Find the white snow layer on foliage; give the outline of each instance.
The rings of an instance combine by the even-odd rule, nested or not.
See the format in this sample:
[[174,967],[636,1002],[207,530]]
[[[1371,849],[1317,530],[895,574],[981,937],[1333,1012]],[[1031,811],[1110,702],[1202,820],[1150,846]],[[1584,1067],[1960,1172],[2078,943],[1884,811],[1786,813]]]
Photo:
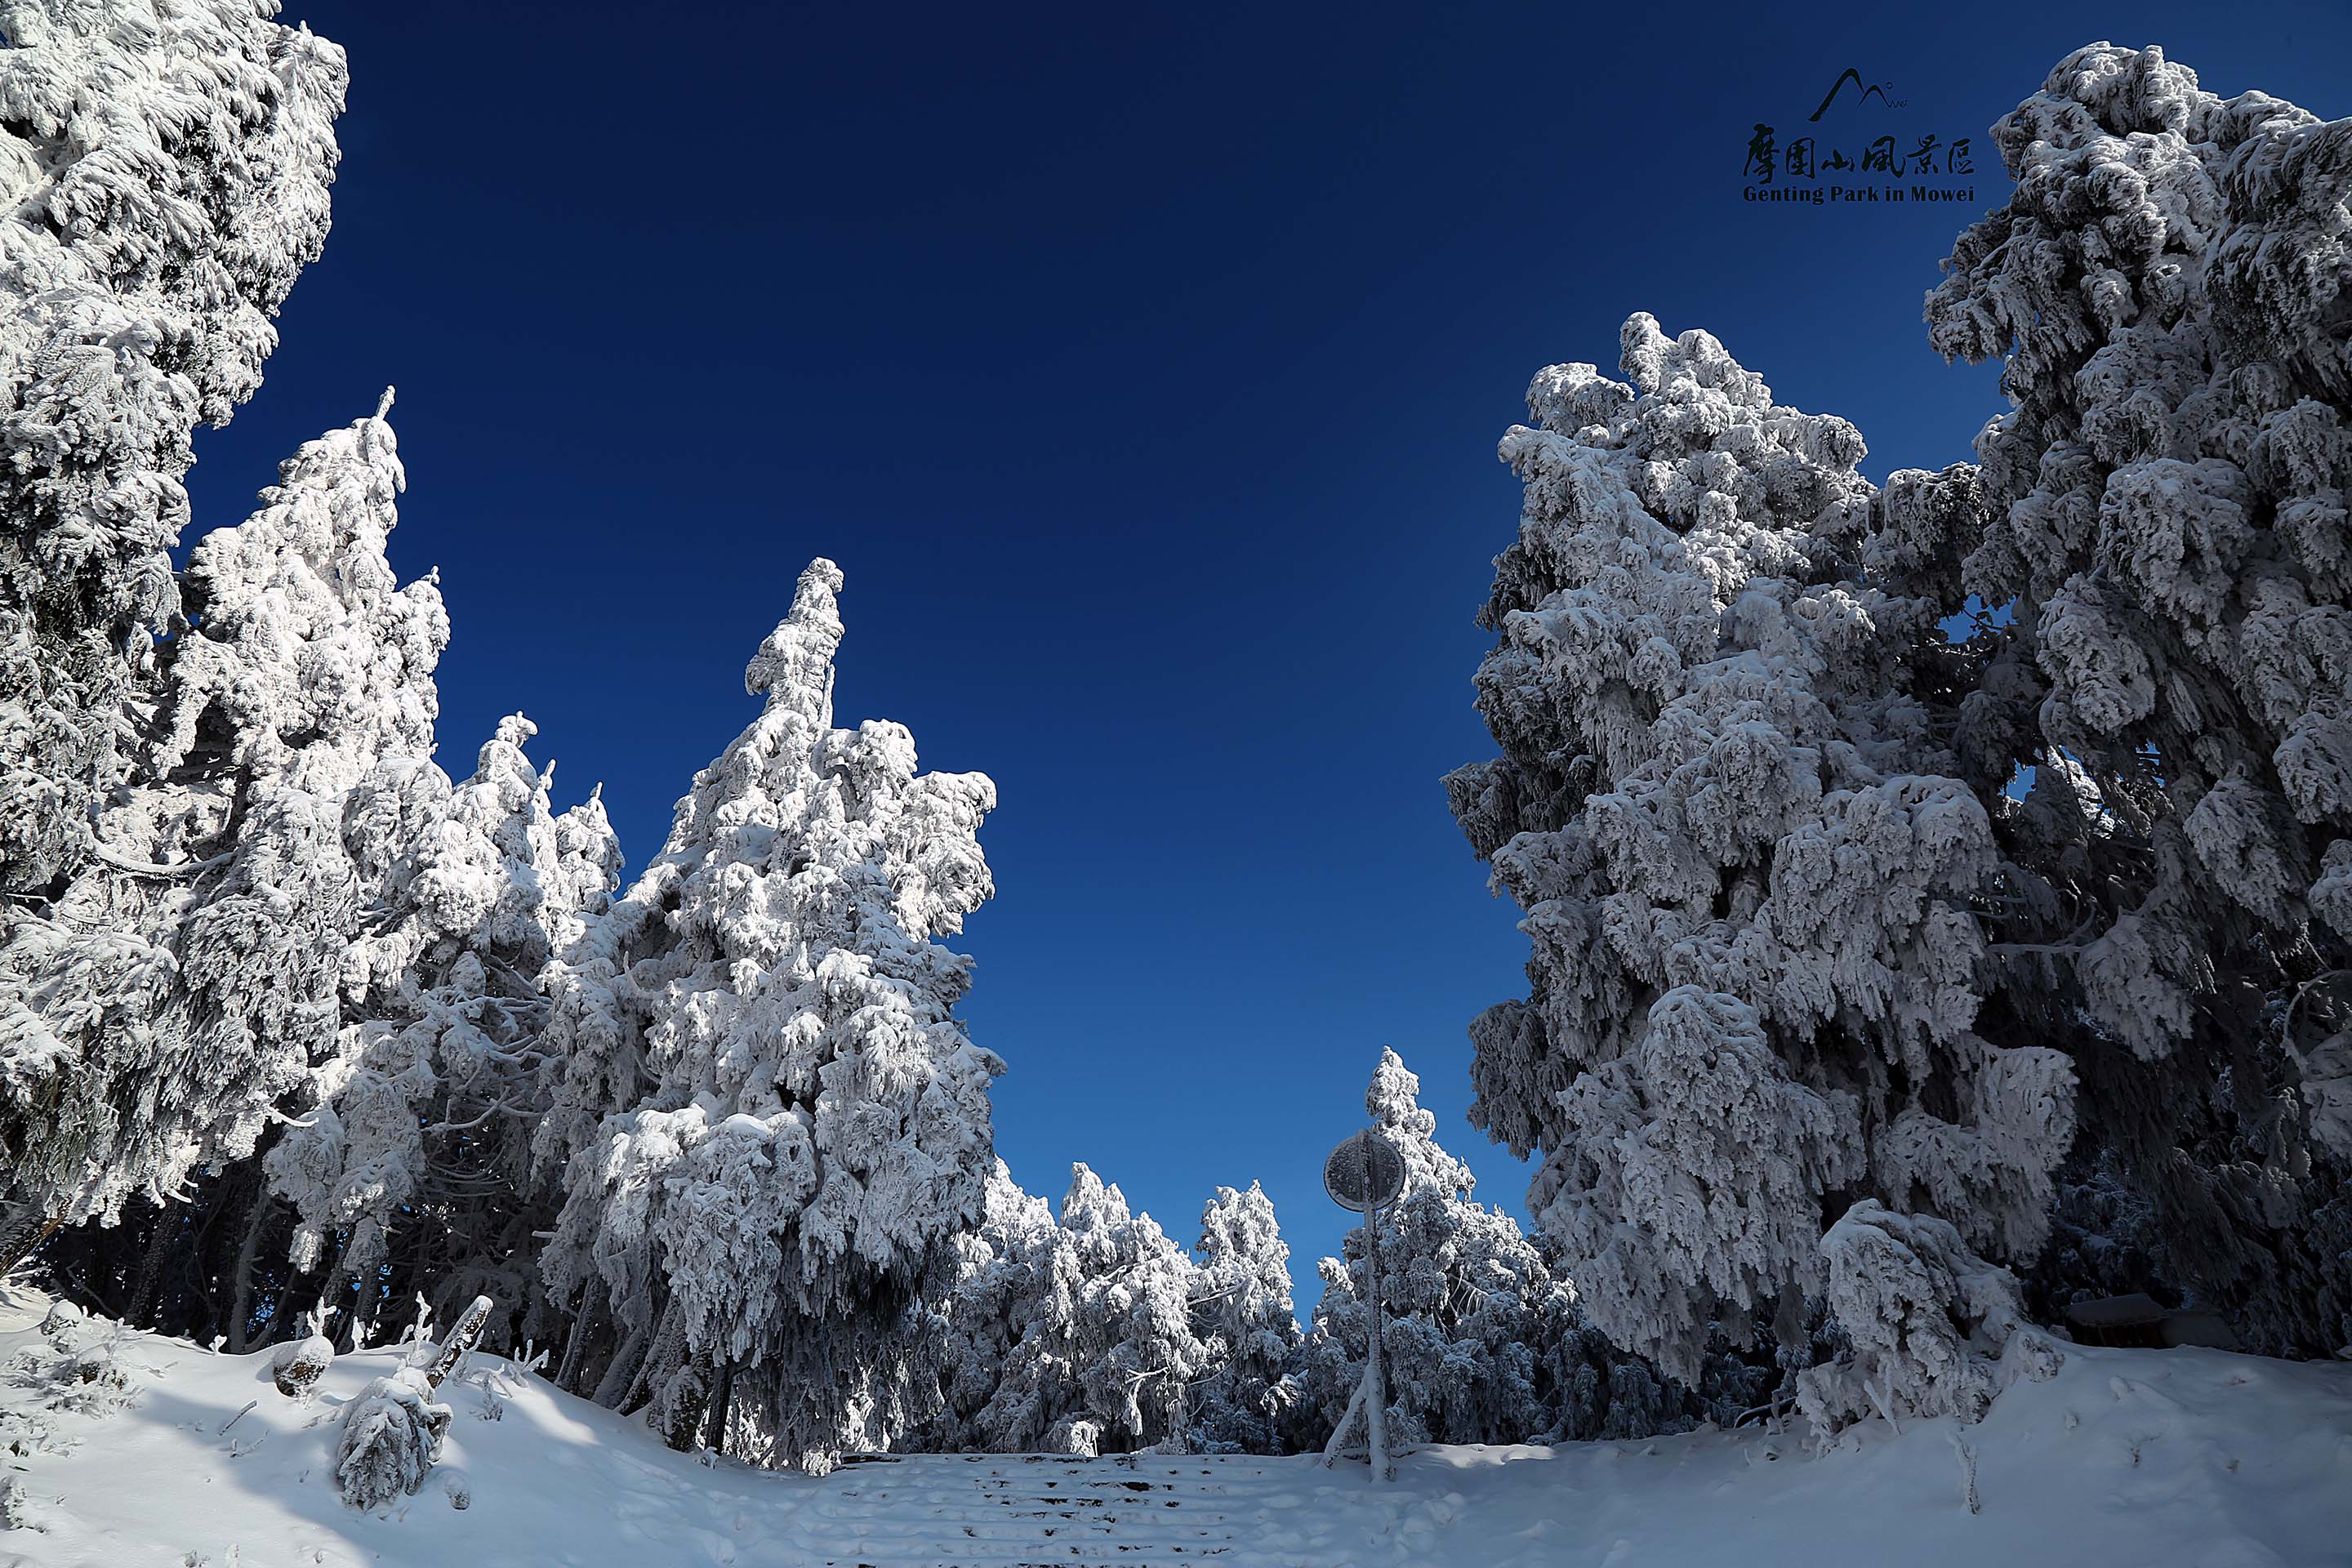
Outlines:
[[71,1106],[34,1128],[13,1190],[68,1219],[114,1216],[132,1194],[165,1202],[195,1165],[249,1154],[274,1100],[306,1084],[311,1062],[331,1055],[341,1026],[339,984],[349,945],[371,912],[345,828],[346,798],[380,762],[419,767],[431,744],[432,668],[448,635],[438,595],[428,581],[397,589],[383,552],[403,478],[391,430],[380,415],[305,446],[245,525],[208,534],[192,552],[184,590],[193,609],[128,708],[141,747],[139,771],[92,814],[98,847],[45,910],[14,910],[0,954],[0,1005],[32,1019],[66,1050],[37,1080],[8,1073],[14,1096],[62,1095]]
[[938,1415],[907,1439],[909,1448],[1087,1455],[1159,1446],[1181,1453],[1189,1447],[1187,1385],[1222,1358],[1223,1346],[1196,1320],[1194,1304],[1203,1287],[1193,1261],[1150,1216],[1131,1212],[1120,1190],[1077,1163],[1057,1220],[1044,1202],[1022,1193],[999,1162],[989,1185],[985,1213],[977,1231],[959,1242],[961,1276],[938,1310],[931,1361],[940,1370],[942,1402]]
[[2003,359],[2012,406],[1977,438],[1987,506],[1917,540],[1954,594],[2013,609],[1986,640],[2000,679],[1970,696],[1954,733],[1982,784],[2021,765],[2069,764],[2046,806],[2023,813],[2001,903],[2042,912],[1998,950],[2004,985],[2054,991],[2084,1088],[2084,1124],[2147,1207],[2142,1246],[2178,1283],[2231,1315],[2246,1344],[2322,1354],[2352,1340],[2352,904],[2343,897],[2352,853],[2352,557],[2345,501],[2352,473],[2352,121],[2327,122],[2257,90],[2220,99],[2160,51],[2095,45],[2073,53],[1992,133],[2016,186],[2010,202],[1961,234],[1927,310],[1932,343],[1949,356]]
[[[285,777],[210,778],[160,809],[152,721],[186,636],[169,554],[187,517],[183,482],[197,423],[221,424],[255,388],[276,335],[268,319],[323,241],[346,75],[341,50],[237,0],[13,0],[0,10],[0,179],[9,197],[0,226],[0,879],[14,897],[0,920],[0,1121],[14,1156],[0,1197],[0,1254],[14,1258],[30,1226],[116,1215],[131,1194],[170,1194],[195,1163],[249,1151],[270,1092],[299,1076],[306,1036],[334,1022],[304,935],[332,915],[341,889],[307,879],[319,825],[287,795],[308,786]],[[229,813],[278,818],[268,848],[223,862],[216,835]],[[254,949],[275,942],[283,965],[248,963]],[[260,929],[275,920],[303,929],[282,940]],[[260,773],[286,758],[242,756]]]
[[342,51],[245,0],[9,0],[0,5],[0,886],[40,889],[86,850],[88,804],[119,778],[115,707],[176,608],[169,553],[188,517],[184,479],[197,423],[222,424],[255,390],[277,337],[269,318],[323,243],[347,75]]
[[[344,955],[342,987],[370,1016],[340,1032],[336,1055],[316,1071],[317,1108],[286,1131],[266,1159],[274,1184],[297,1205],[296,1264],[315,1267],[330,1233],[346,1233],[338,1269],[352,1279],[368,1279],[399,1215],[420,1205],[433,1184],[435,1142],[460,1140],[473,1183],[493,1171],[512,1192],[530,1187],[531,1121],[547,1104],[537,1033],[547,1005],[538,987],[541,968],[582,940],[589,918],[603,912],[620,858],[598,796],[557,816],[550,802],[552,768],[534,771],[521,749],[536,727],[514,714],[481,750],[474,776],[454,786],[439,769],[412,755],[380,763],[351,793],[346,834],[366,882],[383,889],[367,933]],[[436,1282],[445,1297],[467,1299],[487,1282],[472,1278]]]
[[[1690,1425],[1687,1397],[1610,1345],[1583,1321],[1575,1286],[1557,1273],[1508,1215],[1475,1202],[1471,1170],[1436,1142],[1434,1115],[1418,1105],[1419,1081],[1393,1050],[1385,1050],[1366,1097],[1372,1122],[1403,1155],[1407,1174],[1402,1194],[1382,1213],[1380,1236],[1389,1433],[1397,1443],[1515,1441],[1550,1432],[1574,1436],[1632,1436]],[[1303,1400],[1287,1419],[1297,1447],[1314,1447],[1341,1417],[1354,1391],[1369,1346],[1366,1264],[1360,1227],[1346,1237],[1343,1258],[1321,1260],[1324,1290],[1297,1365]]]
[[1856,1184],[1942,1202],[1970,1237],[2035,1246],[2071,1128],[2072,1073],[2055,1051],[1995,1048],[1973,1033],[1983,935],[1966,901],[1994,863],[1991,826],[1897,671],[1903,650],[1937,619],[1933,603],[1886,586],[1866,545],[1904,514],[1954,504],[1971,477],[1903,473],[1880,492],[1855,471],[1864,443],[1845,421],[1782,407],[1706,332],[1665,339],[1649,316],[1623,330],[1624,384],[1578,363],[1543,371],[1528,392],[1537,426],[1513,428],[1501,447],[1527,484],[1519,541],[1501,555],[1485,621],[1502,637],[1478,674],[1479,706],[1507,754],[1448,778],[1456,816],[1526,915],[1533,997],[1492,1009],[1475,1024],[1476,1120],[1519,1153],[1544,1155],[1529,1197],[1596,1325],[1691,1384],[1717,1327],[1744,1343],[1752,1312],[1821,1293],[1823,1198]]
[[1302,1339],[1294,1310],[1288,1246],[1282,1238],[1274,1205],[1255,1180],[1245,1191],[1220,1185],[1202,1211],[1194,1299],[1195,1319],[1210,1340],[1207,1372],[1192,1385],[1190,1397],[1194,1443],[1204,1451],[1276,1451],[1276,1418],[1293,1396],[1285,1384]]
[[2021,1375],[2046,1381],[2064,1361],[2054,1341],[2026,1325],[2014,1277],[1968,1251],[1954,1226],[1933,1216],[1895,1214],[1874,1200],[1863,1200],[1827,1232],[1821,1245],[1828,1262],[1827,1303],[1848,1337],[1850,1354],[1801,1372],[1796,1379],[1796,1405],[1824,1437],[1846,1422],[1874,1412],[1886,1417],[1953,1415],[1965,1424],[1980,1420],[1995,1394]]
[[896,723],[831,726],[840,570],[821,559],[803,573],[793,607],[750,663],[745,683],[764,709],[679,801],[667,845],[551,981],[551,1012],[542,1049],[563,1065],[552,1111],[538,1132],[541,1159],[565,1173],[566,1203],[543,1265],[552,1290],[616,1331],[605,1364],[608,1394],[642,1387],[677,1441],[703,1418],[717,1369],[726,1369],[780,1455],[816,1460],[842,1443],[876,1447],[919,1416],[845,1338],[892,1333],[917,1285],[946,1261],[953,1237],[979,1220],[992,1158],[987,1093],[1000,1059],[971,1044],[951,1011],[969,984],[970,962],[940,944],[992,890],[975,833],[995,794],[982,774],[918,773],[912,737]]
[[[2008,358],[2016,409],[1989,424],[1977,442],[1994,510],[1965,547],[1965,585],[1990,604],[2017,601],[2018,640],[2041,676],[2039,725],[2135,813],[2154,812],[2158,873],[2139,907],[2100,931],[2081,961],[2093,1015],[2144,1058],[2167,1056],[2193,1031],[2195,993],[2210,990],[2213,929],[2235,910],[2282,936],[2317,915],[2338,941],[2352,934],[2352,910],[2336,889],[2352,854],[2352,571],[2344,489],[2352,474],[2344,416],[2352,384],[2344,305],[2352,259],[2341,216],[2352,187],[2352,121],[2327,122],[2258,91],[2221,100],[2159,52],[2097,45],[2073,55],[1993,132],[2019,187],[2010,205],[1963,233],[1928,310],[1934,344],[1948,355]],[[2352,1132],[2323,1062],[2315,1060],[2312,1131],[2352,1155]],[[2340,1052],[2340,1026],[2288,1044],[2316,1058]]]

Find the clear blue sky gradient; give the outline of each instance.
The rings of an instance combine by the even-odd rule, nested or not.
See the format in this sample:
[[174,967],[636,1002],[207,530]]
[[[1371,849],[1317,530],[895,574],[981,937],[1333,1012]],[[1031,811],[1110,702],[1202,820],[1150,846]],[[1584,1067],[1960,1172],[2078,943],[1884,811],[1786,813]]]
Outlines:
[[[1919,303],[1959,226],[2006,194],[1985,129],[2084,41],[2158,42],[2223,94],[2258,86],[2322,114],[2347,113],[2352,12],[2337,5],[1391,7],[785,7],[294,0],[287,14],[349,47],[355,74],[328,253],[294,290],[264,391],[229,428],[199,437],[198,528],[236,521],[299,441],[369,412],[388,381],[411,484],[392,554],[404,577],[439,566],[456,634],[440,672],[442,763],[460,775],[500,714],[528,712],[567,803],[600,779],[633,868],[657,849],[675,797],[752,714],[740,670],[814,554],[846,571],[837,715],[907,722],[929,767],[991,773],[1003,802],[982,835],[1001,893],[970,922],[972,1033],[1012,1064],[996,1098],[997,1145],[1024,1183],[1058,1202],[1071,1161],[1087,1161],[1188,1244],[1213,1186],[1264,1182],[1291,1238],[1303,1311],[1344,1219],[1319,1191],[1320,1156],[1354,1125],[1381,1046],[1399,1047],[1486,1197],[1524,1214],[1524,1173],[1467,1125],[1467,1021],[1523,985],[1524,942],[1446,815],[1439,775],[1491,750],[1470,702],[1490,560],[1515,534],[1518,489],[1493,454],[1534,370],[1567,359],[1612,365],[1626,313],[1714,331],[1787,402],[1854,418],[1872,445],[1869,472],[1957,461],[2000,401],[1992,371],[1945,366],[1927,348]],[[1741,201],[1743,153],[1758,121],[1790,135],[1848,65],[1905,103],[1835,105],[1816,133],[1977,138],[1974,206],[1759,207]]]

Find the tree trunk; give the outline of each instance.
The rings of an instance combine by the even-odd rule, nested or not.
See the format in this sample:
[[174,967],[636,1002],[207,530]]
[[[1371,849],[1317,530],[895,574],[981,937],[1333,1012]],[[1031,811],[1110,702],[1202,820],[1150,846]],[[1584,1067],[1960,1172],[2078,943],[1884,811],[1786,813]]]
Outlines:
[[709,1425],[705,1445],[715,1453],[723,1455],[726,1450],[727,1428],[734,1382],[734,1363],[730,1360],[719,1365],[717,1389],[711,1399]]
[[425,1366],[428,1394],[435,1391],[454,1372],[466,1354],[478,1344],[494,1308],[494,1303],[488,1296],[478,1296],[460,1317],[455,1326]]
[[233,1318],[228,1327],[229,1349],[239,1355],[250,1349],[250,1334],[253,1309],[253,1288],[261,1243],[275,1215],[275,1195],[264,1184],[257,1194],[234,1262]]
[[665,1306],[651,1348],[632,1382],[620,1407],[625,1414],[642,1407],[647,1388],[655,1386],[684,1360],[684,1321],[674,1301]]
[[644,1355],[646,1334],[643,1329],[630,1331],[621,1342],[613,1360],[607,1366],[592,1397],[594,1403],[607,1408],[619,1408],[632,1384],[636,1369]]
[[[711,1390],[718,1375],[709,1353],[686,1355],[677,1372],[655,1384],[655,1397],[667,1405],[656,1408],[666,1445],[677,1452],[691,1452],[698,1442],[711,1401]],[[682,1349],[684,1338],[682,1327],[677,1336]]]
[[183,1214],[168,1203],[159,1208],[139,1265],[124,1319],[135,1326],[154,1327],[154,1300],[166,1256],[182,1231]]

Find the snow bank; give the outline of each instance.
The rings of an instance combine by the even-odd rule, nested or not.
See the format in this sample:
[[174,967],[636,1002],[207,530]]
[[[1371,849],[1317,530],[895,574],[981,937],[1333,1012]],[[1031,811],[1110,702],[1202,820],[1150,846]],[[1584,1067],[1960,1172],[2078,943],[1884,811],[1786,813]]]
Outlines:
[[[0,1485],[26,1526],[0,1530],[0,1568],[241,1568],[671,1564],[969,1564],[1025,1561],[1180,1563],[1212,1551],[1226,1568],[1389,1563],[1557,1568],[1643,1563],[1770,1566],[1829,1563],[2278,1565],[2339,1561],[2352,1531],[2352,1365],[2289,1363],[2217,1352],[2074,1349],[2053,1381],[2021,1384],[1966,1429],[1948,1420],[1861,1425],[1817,1459],[1791,1435],[1706,1432],[1642,1443],[1424,1448],[1402,1458],[1395,1488],[1378,1489],[1353,1466],[1327,1476],[1310,1459],[1147,1456],[1097,1461],[980,1455],[853,1464],[825,1479],[757,1472],[669,1452],[642,1426],[521,1376],[500,1396],[468,1378],[508,1364],[486,1356],[443,1391],[455,1414],[445,1455],[420,1493],[374,1515],[352,1510],[335,1496],[329,1451],[341,1404],[398,1363],[390,1350],[339,1357],[309,1404],[275,1394],[267,1352],[236,1358],[135,1332],[121,1336],[113,1357],[139,1386],[128,1409],[46,1415],[49,1440],[0,1448]],[[111,1325],[84,1322],[40,1332],[47,1302],[20,1295],[0,1301],[0,1431],[39,1402],[14,1365],[55,1363],[60,1332],[101,1345]],[[1969,1512],[1963,1483],[1971,1460],[1980,1511]]]

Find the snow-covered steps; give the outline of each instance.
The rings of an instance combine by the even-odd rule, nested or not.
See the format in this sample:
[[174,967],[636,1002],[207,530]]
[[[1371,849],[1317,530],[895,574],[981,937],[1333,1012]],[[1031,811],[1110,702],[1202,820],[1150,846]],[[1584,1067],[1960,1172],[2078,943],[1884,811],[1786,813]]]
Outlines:
[[878,1456],[852,1460],[803,1512],[814,1543],[839,1531],[822,1561],[828,1568],[897,1568],[900,1564],[1072,1565],[1260,1562],[1276,1542],[1308,1548],[1316,1531],[1299,1510],[1342,1490],[1360,1500],[1369,1482],[1360,1463],[1330,1476],[1300,1462],[1248,1458],[1129,1455],[1088,1461],[1045,1456]]

